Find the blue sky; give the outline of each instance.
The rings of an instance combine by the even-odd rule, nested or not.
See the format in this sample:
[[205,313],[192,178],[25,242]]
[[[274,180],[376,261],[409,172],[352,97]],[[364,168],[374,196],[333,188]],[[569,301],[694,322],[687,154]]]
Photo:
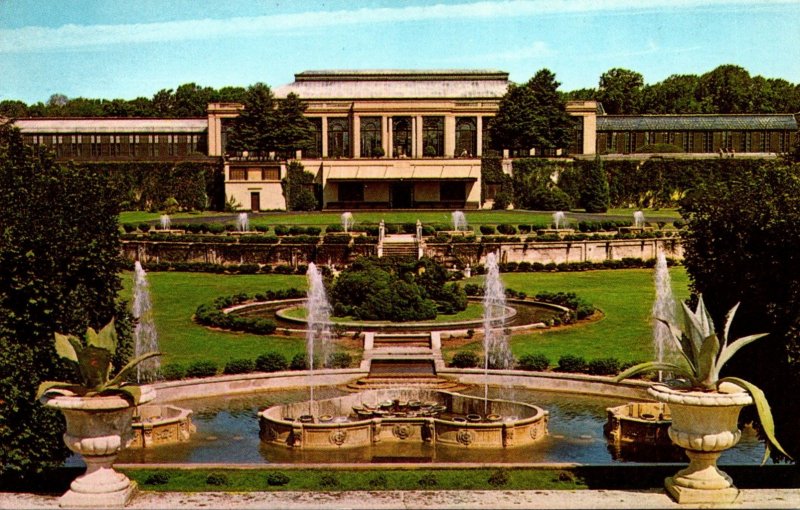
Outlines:
[[312,69],[376,69],[481,68],[507,70],[514,81],[524,82],[542,67],[554,71],[564,90],[597,86],[599,75],[610,68],[623,67],[643,73],[646,83],[654,83],[674,74],[702,74],[722,64],[738,64],[753,74],[800,83],[800,0],[459,0],[357,1],[51,0],[0,0],[0,100],[46,101],[54,92],[76,97],[131,99],[190,82],[206,86],[246,86],[260,81],[276,87],[292,81],[294,73]]

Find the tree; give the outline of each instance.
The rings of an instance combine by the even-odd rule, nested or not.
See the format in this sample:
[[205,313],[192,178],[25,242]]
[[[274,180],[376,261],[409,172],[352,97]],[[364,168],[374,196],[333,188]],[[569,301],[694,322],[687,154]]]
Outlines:
[[608,210],[610,203],[610,197],[608,179],[604,170],[602,160],[597,156],[594,164],[588,167],[587,172],[585,176],[583,189],[581,191],[581,203],[585,208],[587,213],[602,213]]
[[598,94],[597,98],[602,104],[607,114],[634,114],[639,112],[642,88],[644,83],[642,75],[637,72],[621,68],[614,68],[600,75]]
[[699,90],[699,77],[695,75],[672,75],[661,82],[646,86],[642,89],[640,112],[650,114],[682,114],[701,113],[703,107],[702,102],[698,100]]
[[206,112],[208,105],[214,93],[214,89],[207,87],[201,87],[194,83],[188,83],[180,86],[176,89],[174,115],[179,118],[202,117],[206,116]]
[[12,119],[22,118],[28,116],[28,107],[26,103],[16,100],[4,100],[0,102],[0,117],[4,117]]
[[722,65],[700,77],[700,93],[703,100],[705,112],[726,114],[737,113],[748,113],[751,109],[751,78],[749,74],[744,68],[733,65]]
[[154,114],[158,117],[174,117],[175,105],[175,97],[172,89],[161,89],[152,97],[152,109]]
[[0,476],[21,476],[61,465],[69,453],[62,441],[63,421],[57,412],[46,409],[34,399],[37,385],[44,380],[68,380],[70,373],[53,349],[53,332],[83,334],[87,326],[98,328],[115,317],[121,345],[113,362],[118,369],[131,352],[130,321],[123,304],[116,298],[121,286],[119,274],[122,267],[117,217],[118,207],[107,181],[97,174],[55,164],[51,154],[24,146],[18,129],[7,124],[0,128],[0,268],[0,408]]
[[276,115],[274,139],[276,150],[284,153],[289,153],[290,157],[294,157],[293,152],[297,150],[305,150],[312,146],[314,141],[314,126],[304,115],[307,107],[296,94],[292,93],[278,103]]
[[498,112],[490,127],[490,134],[493,145],[498,149],[509,148],[517,149],[544,148],[565,148],[569,146],[573,127],[573,119],[566,113],[565,104],[557,91],[559,84],[555,79],[555,75],[547,69],[542,69],[524,85],[511,84],[500,102]]
[[275,100],[271,90],[265,83],[258,83],[248,87],[243,109],[234,121],[229,134],[227,148],[236,151],[251,151],[265,153],[275,150],[275,144],[274,133],[276,129]]
[[773,408],[778,439],[795,459],[800,455],[800,430],[796,426],[800,417],[800,410],[788,390],[800,386],[800,266],[797,259],[800,248],[800,165],[789,166],[773,162],[752,168],[731,166],[727,171],[719,172],[718,178],[701,183],[682,202],[682,213],[687,222],[687,232],[684,236],[685,264],[695,293],[702,293],[715,322],[722,323],[727,310],[740,302],[731,334],[735,337],[769,331],[769,336],[756,344],[748,346],[728,363],[728,375],[736,375],[751,381],[763,389]]

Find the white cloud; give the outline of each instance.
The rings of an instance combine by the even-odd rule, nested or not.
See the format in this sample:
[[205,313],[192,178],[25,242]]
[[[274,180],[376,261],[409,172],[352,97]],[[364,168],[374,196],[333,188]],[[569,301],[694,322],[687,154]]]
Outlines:
[[[341,26],[445,20],[492,19],[530,17],[565,14],[570,15],[595,12],[674,10],[721,6],[753,6],[753,0],[658,0],[646,2],[639,0],[500,0],[418,6],[368,8],[334,11],[310,11],[299,13],[223,19],[198,19],[155,23],[104,25],[66,25],[54,28],[34,26],[0,30],[0,53],[9,53],[108,45],[198,40],[249,35],[285,33],[290,31]],[[757,5],[797,4],[799,0],[761,0]]]

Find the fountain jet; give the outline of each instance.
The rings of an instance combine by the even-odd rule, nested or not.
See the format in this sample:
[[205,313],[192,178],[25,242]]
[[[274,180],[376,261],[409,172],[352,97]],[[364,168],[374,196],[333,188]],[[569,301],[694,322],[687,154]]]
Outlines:
[[168,214],[164,214],[160,216],[160,221],[161,229],[164,230],[170,230],[171,228],[171,220],[169,215]]
[[[674,322],[675,312],[675,305],[671,285],[671,280],[664,251],[659,251],[654,274],[656,297],[652,308],[653,328],[653,339],[656,361],[662,362],[668,359],[672,350],[671,334],[668,327],[657,319],[662,319],[670,322]],[[659,381],[662,377],[661,371],[659,372]]]
[[353,221],[353,216],[351,212],[345,212],[341,214],[341,224],[345,233],[348,233],[351,228],[352,228],[354,220]]
[[452,211],[451,217],[452,227],[454,231],[466,231],[467,227],[467,223],[465,215],[462,211]]
[[641,211],[635,211],[633,215],[634,217],[634,227],[639,228],[645,227],[644,226],[644,213]]
[[552,218],[553,217],[554,228],[557,230],[561,228],[565,223],[566,218],[565,217],[565,213],[562,211],[558,211],[554,213],[553,212]]
[[237,229],[241,232],[245,232],[249,231],[249,218],[247,212],[243,212],[238,215],[237,222]]
[[328,300],[322,276],[316,265],[311,262],[306,273],[308,286],[306,305],[306,317],[307,323],[306,344],[310,383],[309,387],[310,397],[310,409],[314,401],[314,375],[315,347],[319,346],[319,355],[323,365],[327,362],[329,354],[331,334],[330,329],[330,317],[331,307]]
[[[158,344],[157,333],[153,319],[152,306],[149,291],[149,286],[145,272],[140,262],[136,260],[135,265],[133,294],[132,313],[137,322],[133,332],[134,338],[134,356],[137,357],[148,352],[158,351]],[[159,356],[145,360],[137,365],[137,383],[149,383],[155,381],[159,375],[160,369]]]
[[491,253],[487,255],[486,268],[486,275],[484,287],[483,308],[484,352],[484,368],[485,374],[484,395],[485,403],[488,403],[488,368],[505,369],[513,367],[513,357],[503,328],[506,305],[505,289],[500,279],[498,266],[495,253]]

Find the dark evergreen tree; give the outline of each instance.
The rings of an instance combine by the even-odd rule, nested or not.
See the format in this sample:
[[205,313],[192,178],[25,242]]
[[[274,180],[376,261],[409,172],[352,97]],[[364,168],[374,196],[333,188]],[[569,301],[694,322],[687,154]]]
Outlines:
[[493,120],[490,134],[493,145],[498,149],[520,149],[524,150],[536,147],[544,149],[567,148],[570,144],[573,125],[573,119],[566,113],[565,104],[557,91],[559,84],[555,79],[555,75],[547,69],[542,69],[524,85],[511,84],[507,92],[500,102],[498,112]]
[[800,165],[787,166],[776,162],[753,167],[731,167],[716,178],[699,184],[682,202],[682,213],[687,222],[687,230],[684,236],[685,264],[693,291],[701,294],[716,324],[723,324],[726,312],[740,302],[730,336],[735,337],[768,331],[769,336],[745,348],[728,362],[722,375],[743,377],[763,389],[771,405],[776,424],[776,434],[780,442],[795,459],[800,458],[800,407],[796,404],[793,391],[800,386],[800,240]]
[[274,96],[270,88],[265,83],[258,83],[252,86],[248,87],[243,109],[234,121],[228,137],[227,149],[235,151],[247,151],[265,154],[276,149],[275,135],[277,127],[276,107]]
[[275,150],[287,154],[288,159],[294,157],[294,151],[307,149],[312,146],[314,139],[314,125],[304,116],[307,106],[296,94],[291,93],[284,99],[279,101],[277,106],[274,138],[275,138]]
[[130,321],[124,306],[116,297],[120,289],[121,251],[117,219],[118,204],[106,180],[97,174],[55,164],[51,154],[24,146],[19,131],[7,124],[0,127],[0,285],[0,446],[0,477],[20,477],[62,464],[69,452],[63,443],[64,421],[58,412],[44,408],[34,397],[38,384],[45,380],[70,380],[74,375],[57,356],[53,347],[53,332],[83,335],[87,326],[98,328],[115,318],[121,342],[114,363],[118,369],[130,353]]
[[585,177],[583,189],[581,191],[581,202],[588,213],[602,213],[608,210],[610,203],[610,197],[608,179],[604,170],[602,161],[599,157],[595,159],[595,164],[588,167]]

